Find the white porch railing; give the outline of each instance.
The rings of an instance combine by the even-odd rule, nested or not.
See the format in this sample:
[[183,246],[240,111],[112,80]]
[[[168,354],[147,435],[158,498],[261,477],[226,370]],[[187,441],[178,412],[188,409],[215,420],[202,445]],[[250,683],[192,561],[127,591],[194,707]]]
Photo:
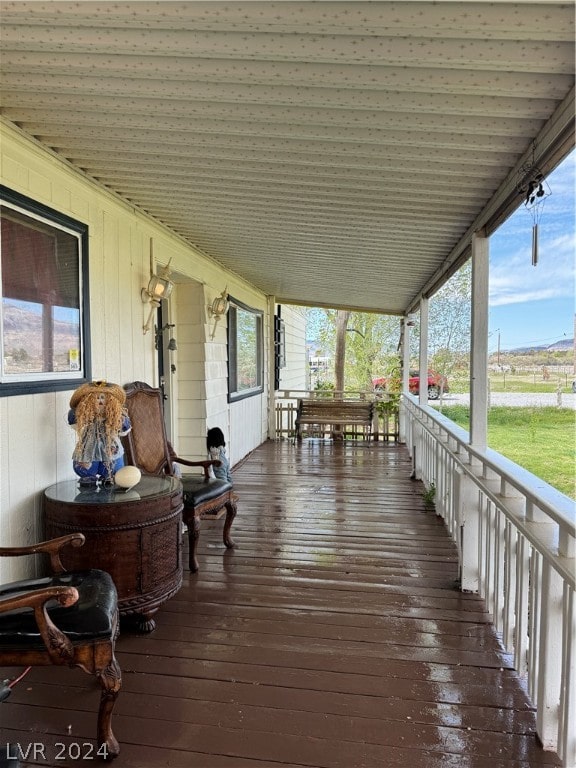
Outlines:
[[537,711],[537,734],[545,749],[556,750],[567,768],[576,767],[576,693],[575,533],[576,505],[571,499],[493,450],[476,451],[468,443],[468,433],[430,407],[422,408],[414,397],[402,396],[401,418],[416,477],[428,488],[434,483],[436,512],[443,517],[450,533],[458,547],[462,589],[479,593],[485,600],[495,626],[507,651],[513,654],[515,669],[526,679],[528,693]]

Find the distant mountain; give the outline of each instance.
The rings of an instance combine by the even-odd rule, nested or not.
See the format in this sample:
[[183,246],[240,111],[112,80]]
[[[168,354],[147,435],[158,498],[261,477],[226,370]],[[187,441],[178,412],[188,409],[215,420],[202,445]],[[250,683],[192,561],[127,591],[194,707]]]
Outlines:
[[551,345],[546,348],[551,351],[566,351],[572,349],[574,345],[574,338],[570,339],[566,339],[560,340]]
[[[3,346],[6,359],[10,358],[10,372],[34,370],[44,370],[44,356],[46,352],[44,341],[43,321],[41,312],[38,308],[34,311],[22,306],[12,304],[5,300],[3,308]],[[59,370],[63,370],[68,364],[69,352],[79,347],[79,328],[77,324],[60,320],[54,320],[52,327],[53,350],[54,362],[58,360]]]
[[507,354],[525,354],[536,351],[570,351],[574,346],[574,338],[570,339],[562,339],[549,345],[537,345],[506,350]]

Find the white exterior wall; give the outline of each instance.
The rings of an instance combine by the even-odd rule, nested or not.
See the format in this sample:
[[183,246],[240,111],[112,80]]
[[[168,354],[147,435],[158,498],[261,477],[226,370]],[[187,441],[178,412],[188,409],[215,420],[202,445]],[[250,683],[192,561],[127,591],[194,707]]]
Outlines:
[[[205,306],[227,286],[229,293],[249,305],[266,312],[266,297],[192,248],[171,233],[8,126],[2,125],[1,176],[3,185],[89,225],[89,265],[92,377],[121,384],[138,379],[157,386],[157,362],[153,331],[144,335],[142,329],[150,308],[141,302],[140,292],[150,277],[150,238],[156,263],[164,265],[171,259],[177,285],[170,300],[169,311],[179,349],[170,356],[177,368],[173,380],[173,441],[182,455],[192,458],[204,458],[206,426],[220,425],[228,438],[232,465],[267,438],[267,393],[230,406],[227,401],[226,320],[219,321],[214,340],[209,337],[214,325]],[[74,478],[71,460],[75,437],[66,420],[71,391],[0,397],[0,543],[5,546],[22,545],[42,539],[42,491],[57,481]],[[29,559],[4,559],[0,559],[0,582],[4,582],[28,573]]]
[[176,286],[176,297],[172,303],[176,308],[170,322],[175,323],[174,336],[177,340],[177,352],[171,356],[176,369],[174,375],[167,371],[165,375],[170,376],[172,381],[173,422],[174,447],[179,456],[196,460],[205,457],[205,429],[206,413],[205,404],[207,389],[205,384],[206,356],[204,341],[204,288],[199,282],[185,283]]
[[307,390],[307,368],[306,341],[306,308],[289,305],[281,305],[281,316],[285,323],[286,366],[280,370],[280,390]]

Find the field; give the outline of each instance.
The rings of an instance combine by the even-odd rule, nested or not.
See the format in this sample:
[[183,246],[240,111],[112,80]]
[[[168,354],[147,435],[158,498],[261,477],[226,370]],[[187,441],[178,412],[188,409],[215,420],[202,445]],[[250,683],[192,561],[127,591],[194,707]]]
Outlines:
[[[488,446],[528,470],[565,494],[576,499],[575,462],[576,430],[576,412],[570,409],[551,407],[532,408],[514,407],[492,407],[488,414]],[[469,429],[469,407],[456,405],[442,408],[442,414],[467,430]]]
[[[556,393],[559,384],[564,394],[572,391],[572,382],[576,377],[571,373],[555,371],[553,367],[547,370],[548,379],[543,376],[542,369],[510,372],[500,371],[489,371],[489,377],[490,391],[495,392],[520,393]],[[467,371],[459,375],[449,376],[450,392],[455,393],[463,393],[468,392],[470,387],[469,374]]]

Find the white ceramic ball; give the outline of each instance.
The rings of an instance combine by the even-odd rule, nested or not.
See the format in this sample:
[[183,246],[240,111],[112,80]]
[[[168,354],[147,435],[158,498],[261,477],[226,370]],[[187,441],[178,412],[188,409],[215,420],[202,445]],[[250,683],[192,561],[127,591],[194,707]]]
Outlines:
[[141,480],[141,471],[135,466],[128,465],[121,468],[114,474],[114,481],[116,485],[122,488],[130,488],[136,485]]

